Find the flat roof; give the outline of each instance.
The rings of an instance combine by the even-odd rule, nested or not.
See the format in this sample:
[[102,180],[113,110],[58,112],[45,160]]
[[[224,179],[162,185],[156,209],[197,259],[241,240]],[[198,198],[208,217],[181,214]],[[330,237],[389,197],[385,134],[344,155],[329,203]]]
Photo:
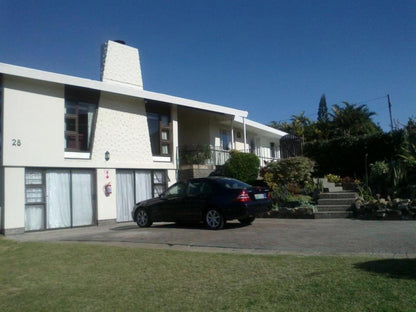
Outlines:
[[87,88],[123,95],[152,100],[170,103],[172,104],[204,110],[244,118],[248,117],[248,113],[249,112],[228,107],[192,100],[160,93],[143,90],[137,87],[114,82],[106,82],[88,79],[45,71],[24,67],[2,63],[0,61],[0,73],[8,75],[43,81]]
[[285,132],[269,126],[253,121],[239,116],[234,117],[234,121],[240,124],[244,124],[245,123],[247,127],[251,127],[257,129],[257,130],[261,130],[270,134],[279,136],[280,138],[288,134]]

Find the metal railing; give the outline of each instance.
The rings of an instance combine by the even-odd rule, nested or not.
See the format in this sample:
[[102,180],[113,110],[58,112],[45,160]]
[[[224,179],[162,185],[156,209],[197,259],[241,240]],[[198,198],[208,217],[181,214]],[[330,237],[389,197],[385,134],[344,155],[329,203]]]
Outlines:
[[[200,147],[196,146],[195,148],[186,147],[188,148],[178,147],[177,153],[179,161],[178,163],[178,167],[182,165],[199,164],[220,166],[224,165],[226,161],[230,158],[230,150],[225,150],[219,147]],[[277,159],[278,158],[268,157],[263,155],[259,155],[259,152],[254,153],[260,160],[260,166],[264,166],[266,163]],[[244,152],[248,153],[248,151],[240,150],[240,152]]]

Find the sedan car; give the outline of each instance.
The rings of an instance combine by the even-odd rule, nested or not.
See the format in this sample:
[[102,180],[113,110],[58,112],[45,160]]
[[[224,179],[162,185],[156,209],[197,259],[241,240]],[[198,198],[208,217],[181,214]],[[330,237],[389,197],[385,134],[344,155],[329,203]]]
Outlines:
[[263,187],[255,187],[247,184],[235,179],[220,177],[208,177],[191,179],[186,182],[179,182],[173,185],[158,197],[140,202],[135,205],[132,211],[132,217],[139,227],[147,227],[151,226],[153,222],[204,222],[211,229],[220,229],[224,227],[226,220],[238,219],[243,224],[249,225],[254,221],[256,216],[270,210],[271,208],[271,202],[268,189]]

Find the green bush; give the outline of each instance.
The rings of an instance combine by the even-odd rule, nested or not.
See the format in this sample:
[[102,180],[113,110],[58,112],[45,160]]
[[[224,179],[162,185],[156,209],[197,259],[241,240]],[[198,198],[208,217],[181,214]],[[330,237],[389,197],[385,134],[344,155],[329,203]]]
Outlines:
[[230,158],[226,162],[223,167],[225,176],[237,179],[250,184],[257,179],[259,170],[260,162],[259,158],[255,155],[250,153],[243,153],[233,150],[230,154]]
[[289,158],[283,159],[273,162],[268,163],[263,170],[263,176],[266,182],[273,190],[277,185],[282,184],[286,185],[293,184],[297,184],[303,186],[311,180],[314,169],[314,163],[311,159],[304,157],[291,157]]
[[187,145],[179,147],[180,163],[183,164],[204,164],[206,160],[212,159],[211,158],[211,151],[210,147],[207,143],[206,145],[199,145],[193,146]]

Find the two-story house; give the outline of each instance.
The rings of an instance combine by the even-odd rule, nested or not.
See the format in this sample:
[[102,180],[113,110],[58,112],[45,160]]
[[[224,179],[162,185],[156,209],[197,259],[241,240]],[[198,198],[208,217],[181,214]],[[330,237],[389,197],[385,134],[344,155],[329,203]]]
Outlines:
[[138,50],[118,41],[109,41],[103,45],[101,81],[92,80],[0,63],[0,182],[1,232],[5,234],[29,231],[84,226],[116,221],[121,222],[131,220],[130,212],[135,202],[157,196],[178,179],[178,172],[181,166],[179,154],[181,146],[206,146],[213,152],[204,162],[213,166],[223,164],[230,149],[252,152],[267,160],[279,158],[279,140],[285,133],[247,119],[248,112],[236,109],[143,90],[142,76]]

